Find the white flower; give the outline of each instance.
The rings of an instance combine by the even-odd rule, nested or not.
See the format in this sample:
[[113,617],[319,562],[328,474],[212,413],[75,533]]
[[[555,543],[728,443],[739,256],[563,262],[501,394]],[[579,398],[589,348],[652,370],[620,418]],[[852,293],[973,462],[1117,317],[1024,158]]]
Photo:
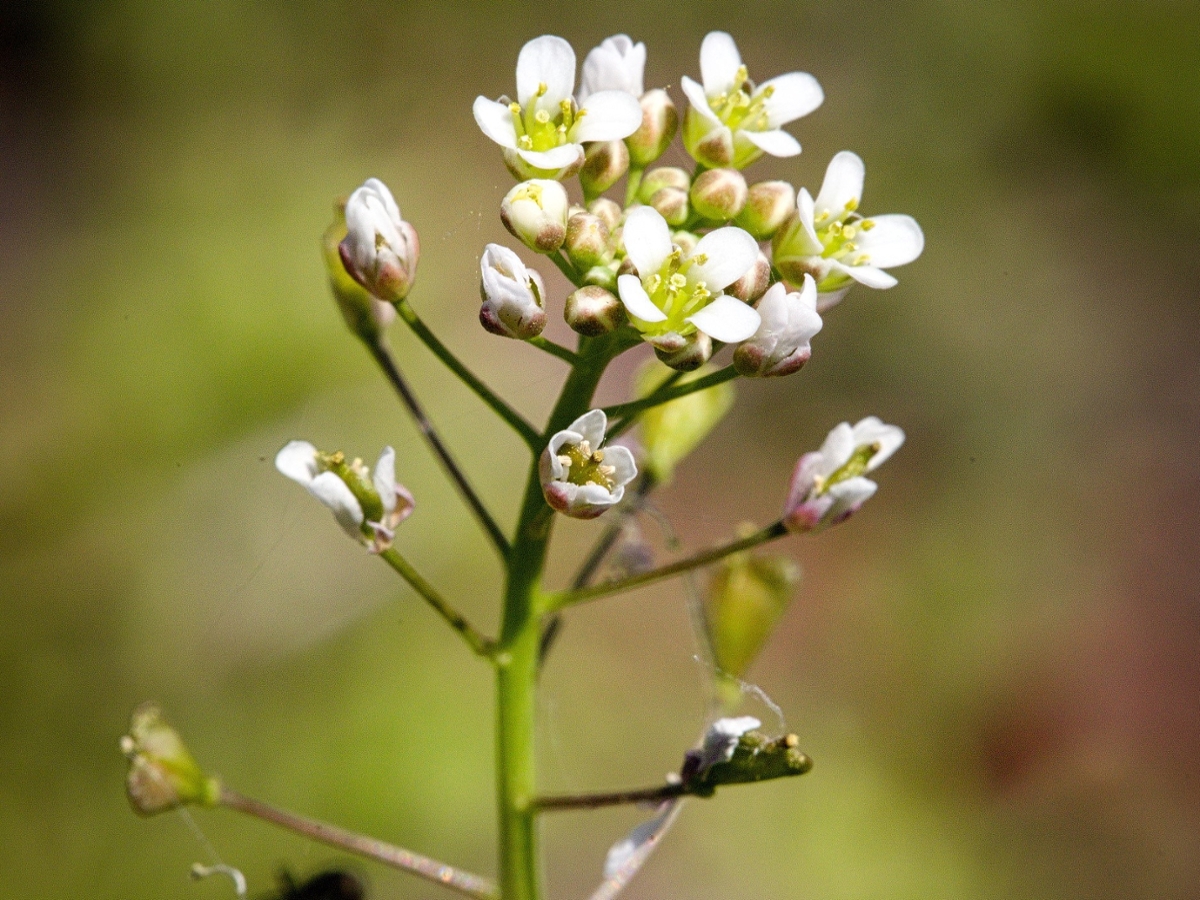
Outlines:
[[592,93],[578,106],[572,97],[575,80],[575,54],[569,43],[557,36],[543,36],[527,42],[520,52],[517,64],[517,101],[493,101],[481,96],[475,100],[473,111],[477,123],[486,136],[505,149],[505,162],[518,178],[561,178],[575,173],[583,161],[583,143],[624,139],[641,125],[642,113],[637,99],[623,90],[603,90]]
[[394,302],[404,299],[412,287],[420,252],[418,236],[412,225],[403,220],[399,209],[390,191],[382,181],[371,177],[350,195],[345,207],[346,236],[339,245],[339,252],[346,271],[373,295],[382,300]]
[[779,157],[789,157],[801,152],[800,144],[789,134],[781,130],[781,126],[810,113],[821,105],[825,96],[817,80],[808,73],[792,72],[774,78],[756,87],[750,80],[733,38],[727,32],[709,32],[703,41],[700,54],[702,85],[685,76],[681,80],[681,87],[691,103],[684,120],[684,143],[689,153],[700,163],[711,168],[729,166],[744,168],[764,153]]
[[865,165],[858,154],[842,150],[829,163],[820,192],[815,201],[807,189],[802,188],[797,197],[795,213],[777,233],[773,242],[773,261],[784,277],[798,283],[805,273],[813,276],[820,294],[818,309],[823,311],[838,302],[855,282],[880,289],[893,287],[898,281],[883,269],[907,264],[920,256],[924,245],[923,232],[911,216],[892,214],[865,218],[857,212],[861,201],[865,174]]
[[528,339],[540,334],[546,325],[547,317],[544,306],[545,288],[540,274],[527,267],[515,252],[501,245],[488,243],[480,260],[482,305],[479,316],[482,325],[492,333],[518,339]]
[[808,453],[801,457],[793,474],[782,520],[790,532],[805,532],[838,524],[858,510],[876,491],[878,485],[864,477],[884,462],[904,443],[905,435],[899,427],[885,424],[873,415],[860,421],[852,427],[844,421],[831,431],[819,451]]
[[414,507],[414,500],[406,488],[396,483],[394,470],[395,454],[390,446],[383,449],[372,474],[359,458],[348,463],[340,451],[330,454],[320,452],[309,442],[292,440],[280,450],[274,462],[278,471],[305,487],[309,493],[329,508],[348,535],[377,553],[390,548],[395,528],[410,515]]
[[569,200],[565,189],[559,182],[546,179],[531,179],[514,186],[502,200],[500,213],[502,222],[508,230],[530,248],[538,252],[548,254],[555,252],[562,245],[566,235],[569,209]]
[[625,487],[638,473],[631,450],[620,445],[602,449],[608,420],[602,410],[596,409],[588,412],[574,421],[568,428],[555,434],[540,459],[540,475],[543,492],[548,504],[556,510],[574,518],[589,519],[598,516],[622,500]]
[[721,292],[742,277],[754,264],[758,255],[758,244],[748,233],[737,227],[722,227],[703,236],[689,254],[672,244],[670,229],[661,215],[651,207],[636,207],[628,214],[622,232],[627,256],[638,272],[618,277],[618,291],[632,322],[648,342],[663,350],[676,349],[681,340],[699,331],[716,340],[729,343],[748,339],[759,328],[760,316],[751,306]]
[[789,293],[782,282],[777,282],[764,294],[757,307],[761,320],[758,331],[750,338],[739,345],[734,355],[734,364],[740,374],[750,376],[784,376],[799,370],[811,356],[810,340],[822,329],[823,323],[816,309],[817,292],[814,280],[806,273],[801,291]]
[[639,99],[644,92],[644,70],[646,59],[646,48],[644,43],[634,43],[627,35],[619,34],[608,38],[589,52],[583,64],[581,84],[578,93],[578,101],[583,104],[590,95],[601,91],[614,90],[626,92]]

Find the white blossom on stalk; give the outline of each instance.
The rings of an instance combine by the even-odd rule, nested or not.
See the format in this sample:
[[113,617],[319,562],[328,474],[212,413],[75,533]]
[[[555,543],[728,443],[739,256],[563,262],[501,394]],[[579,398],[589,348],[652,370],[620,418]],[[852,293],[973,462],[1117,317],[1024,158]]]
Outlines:
[[491,333],[518,339],[528,339],[539,335],[546,325],[545,288],[541,276],[535,270],[528,268],[514,251],[501,245],[488,243],[480,260],[482,305],[479,316],[482,325]]
[[701,164],[711,168],[731,166],[741,170],[765,153],[778,157],[788,157],[801,153],[801,145],[781,127],[815,110],[823,102],[824,94],[817,80],[809,73],[793,72],[776,77],[756,86],[751,80],[733,38],[725,32],[715,31],[706,35],[699,52],[703,85],[686,76],[681,79],[681,86],[690,103],[684,122],[684,143],[689,153]]
[[375,297],[388,302],[403,300],[412,288],[420,251],[417,233],[410,223],[404,221],[390,190],[380,179],[370,178],[350,195],[345,208],[346,236],[339,245],[339,252],[346,271]]
[[750,306],[722,291],[743,276],[755,263],[759,250],[754,238],[738,227],[719,228],[703,236],[689,253],[672,243],[670,228],[660,213],[650,207],[636,207],[629,213],[622,229],[627,258],[638,272],[618,277],[618,291],[632,322],[647,342],[662,350],[674,350],[681,340],[699,331],[713,339],[729,343],[745,340],[755,333],[761,321],[758,313]]
[[644,92],[644,71],[646,60],[646,48],[644,43],[635,43],[624,33],[607,38],[589,52],[583,64],[581,82],[578,94],[578,101],[583,104],[591,94],[608,90],[623,91],[639,99]]
[[783,517],[784,525],[792,532],[812,531],[838,524],[858,510],[877,490],[876,482],[864,477],[888,459],[904,443],[905,435],[901,429],[870,416],[851,426],[844,421],[831,431],[819,451],[806,453],[798,462],[792,477]]
[[798,192],[795,213],[776,234],[773,243],[773,261],[785,278],[795,283],[808,273],[816,281],[819,294],[818,307],[822,311],[836,304],[854,283],[881,289],[893,287],[898,279],[883,270],[911,262],[919,257],[924,248],[924,237],[919,225],[911,216],[895,214],[864,217],[857,212],[861,201],[866,167],[858,155],[847,150],[835,155],[829,164],[820,192],[815,200],[805,187]]
[[415,503],[409,490],[395,482],[395,453],[390,446],[383,449],[372,474],[360,458],[347,462],[342,452],[322,453],[311,442],[291,441],[280,450],[274,462],[278,471],[305,487],[308,492],[331,510],[335,518],[349,536],[377,554],[391,546],[395,528],[412,513]]
[[602,410],[594,409],[577,418],[568,428],[553,435],[539,462],[542,488],[548,504],[556,510],[574,518],[588,519],[597,517],[622,499],[626,485],[636,477],[637,469],[631,450],[622,446],[603,447],[608,419]]
[[486,136],[504,148],[506,164],[517,178],[562,178],[576,173],[584,159],[583,143],[624,139],[641,125],[642,113],[637,99],[623,90],[601,90],[589,94],[585,101],[577,104],[572,95],[575,83],[575,54],[569,43],[559,37],[547,35],[533,39],[524,45],[519,55],[516,69],[517,99],[514,103],[506,98],[496,102],[479,95],[474,102],[473,112],[477,123]]
[[734,354],[734,364],[740,374],[748,376],[784,376],[799,370],[811,356],[811,340],[822,328],[823,322],[816,308],[817,292],[814,280],[806,273],[801,292],[788,292],[783,282],[776,282],[763,296],[756,307],[762,321],[756,333],[738,346]]

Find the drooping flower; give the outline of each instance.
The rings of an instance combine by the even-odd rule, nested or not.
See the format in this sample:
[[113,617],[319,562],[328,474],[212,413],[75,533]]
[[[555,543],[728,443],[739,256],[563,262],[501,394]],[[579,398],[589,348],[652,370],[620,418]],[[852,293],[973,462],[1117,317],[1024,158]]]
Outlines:
[[371,177],[350,195],[345,208],[346,235],[339,245],[339,252],[346,271],[375,297],[385,301],[394,302],[404,299],[412,288],[420,252],[418,236],[412,225],[404,220],[390,191],[382,181]]
[[641,108],[635,97],[623,90],[601,90],[589,94],[584,102],[577,104],[572,96],[575,82],[575,54],[569,43],[559,37],[547,35],[533,39],[524,45],[519,55],[516,69],[517,99],[514,103],[505,98],[495,102],[479,95],[474,102],[473,112],[477,123],[486,136],[503,147],[506,164],[518,179],[539,178],[557,179],[574,174],[582,164],[584,156],[583,142],[606,141],[625,138],[638,128],[642,120]]
[[644,91],[644,71],[646,60],[646,48],[644,43],[635,43],[626,34],[618,34],[604,40],[589,52],[583,64],[581,81],[577,100],[582,104],[594,93],[611,90],[622,91],[640,99]]
[[818,309],[823,311],[837,303],[854,283],[881,289],[893,287],[898,280],[884,270],[911,262],[920,256],[924,245],[923,231],[911,216],[895,214],[865,217],[857,212],[861,202],[865,173],[864,163],[858,154],[842,150],[829,163],[820,192],[815,201],[805,187],[798,192],[795,212],[775,236],[772,249],[774,263],[787,280],[797,284],[806,273],[815,279],[819,294]]
[[801,292],[788,292],[783,282],[776,282],[763,296],[757,308],[761,318],[761,324],[754,335],[739,345],[734,354],[734,364],[740,374],[748,376],[784,376],[799,370],[811,356],[810,340],[822,329],[823,322],[816,310],[817,292],[814,280],[806,273]]
[[690,154],[701,164],[711,168],[730,166],[742,169],[765,153],[781,158],[800,154],[800,144],[781,127],[811,112],[821,105],[825,96],[817,80],[808,73],[790,72],[756,86],[751,80],[733,38],[725,32],[715,31],[706,35],[701,47],[700,58],[702,85],[685,76],[681,80],[681,86],[690,103],[684,122],[684,144]]
[[488,243],[480,260],[482,305],[479,316],[481,324],[491,333],[518,339],[528,339],[539,335],[546,325],[545,288],[540,274],[526,266],[515,252],[501,245]]
[[865,476],[884,462],[903,444],[905,437],[903,430],[870,416],[851,426],[844,421],[831,431],[819,451],[807,453],[800,458],[793,474],[784,510],[783,521],[788,530],[794,532],[812,531],[839,524],[859,509],[877,490],[877,484]]
[[349,536],[377,554],[391,546],[395,528],[413,512],[414,498],[405,487],[396,483],[394,470],[395,454],[390,446],[384,448],[372,474],[360,458],[347,462],[342,452],[324,453],[306,441],[291,441],[280,450],[274,462],[278,471],[305,487],[308,492],[331,510],[335,518]]
[[[759,251],[756,241],[742,229],[730,226],[718,229],[703,236],[689,253],[673,244],[667,221],[652,207],[637,207],[628,214],[622,231],[627,257],[638,273],[618,277],[619,294],[634,325],[661,355],[679,352],[697,332],[717,341],[734,342],[749,338],[759,328],[760,316],[751,306],[721,292],[748,271],[755,262]],[[690,369],[707,361],[705,356]]]
[[548,504],[556,510],[574,518],[588,519],[597,517],[622,499],[626,485],[637,476],[637,468],[631,451],[621,445],[603,448],[608,419],[602,410],[594,409],[577,418],[568,428],[553,435],[540,460],[540,475],[543,492]]

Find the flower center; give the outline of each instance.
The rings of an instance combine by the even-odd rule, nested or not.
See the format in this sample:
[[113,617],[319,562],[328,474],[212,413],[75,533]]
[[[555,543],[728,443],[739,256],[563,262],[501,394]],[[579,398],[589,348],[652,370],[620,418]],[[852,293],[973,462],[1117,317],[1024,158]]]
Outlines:
[[724,123],[732,129],[743,129],[753,131],[762,131],[769,130],[769,119],[766,103],[774,94],[774,86],[768,86],[755,91],[753,85],[749,80],[747,67],[743,65],[738,68],[733,84],[727,91],[709,100],[710,107]]
[[676,245],[658,272],[643,280],[643,286],[651,301],[668,316],[665,321],[649,325],[647,330],[659,335],[674,331],[686,336],[694,331],[696,327],[684,320],[711,302],[714,296],[704,281],[688,279],[686,272],[694,265],[702,265],[709,261],[705,253],[683,259],[682,250]]
[[358,501],[363,511],[365,522],[381,522],[385,513],[383,503],[371,480],[369,469],[359,457],[348,463],[342,450],[331,453],[317,453],[317,465],[321,472],[331,471],[344,482]]
[[597,484],[610,492],[615,488],[615,482],[612,477],[615,473],[615,468],[604,463],[604,452],[600,448],[593,451],[587,439],[576,445],[567,445],[561,448],[558,459],[567,470],[566,479],[569,483],[581,486],[589,484]]
[[821,257],[840,261],[852,266],[867,265],[870,261],[869,255],[862,252],[857,240],[861,234],[872,230],[875,226],[874,222],[856,214],[859,202],[857,198],[851,198],[845,205],[841,213],[831,217],[829,211],[822,211],[814,217],[817,235],[823,246]]
[[543,152],[569,142],[571,131],[583,115],[583,111],[577,109],[572,97],[560,101],[558,115],[552,115],[549,110],[539,107],[538,102],[548,90],[547,85],[542,82],[523,110],[518,102],[512,102],[509,106],[517,136],[517,144],[520,149]]
[[854,450],[850,457],[843,465],[827,476],[817,476],[814,480],[814,491],[816,497],[825,493],[834,485],[865,473],[871,460],[881,449],[880,443],[875,443],[861,445]]

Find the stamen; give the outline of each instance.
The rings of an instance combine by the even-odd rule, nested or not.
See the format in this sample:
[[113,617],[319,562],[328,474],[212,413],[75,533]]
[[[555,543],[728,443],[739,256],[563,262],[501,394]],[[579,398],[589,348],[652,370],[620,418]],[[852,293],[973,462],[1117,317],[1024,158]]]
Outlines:
[[845,204],[845,210],[848,212],[853,212],[858,209],[859,203],[859,199],[852,197]]
[[559,463],[569,470],[571,465],[571,457],[564,454],[557,457]]
[[579,449],[580,455],[586,458],[587,457],[591,456],[592,452],[590,444],[587,440],[582,440],[579,445]]
[[864,219],[860,221],[859,226],[860,229],[865,232],[870,230],[874,228],[876,223],[872,220],[868,219]]
[[857,266],[867,265],[870,261],[870,256],[867,254],[861,254],[853,260],[852,265]]
[[544,82],[539,82],[538,88],[535,93],[535,97],[540,97],[545,95],[548,91],[548,85]]
[[814,224],[822,223],[829,218],[829,214],[828,210],[822,210],[814,216]]

